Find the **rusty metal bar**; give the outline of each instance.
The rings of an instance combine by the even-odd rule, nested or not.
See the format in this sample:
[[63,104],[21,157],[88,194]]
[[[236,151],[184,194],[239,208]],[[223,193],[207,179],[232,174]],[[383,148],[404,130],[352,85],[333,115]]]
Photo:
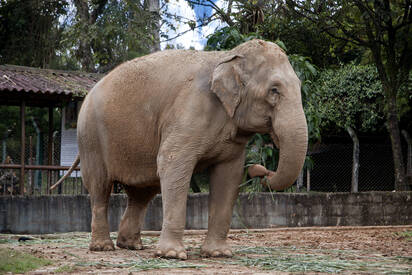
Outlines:
[[21,157],[20,176],[20,194],[24,196],[24,192],[25,164],[25,100],[22,100],[21,103],[20,109],[21,129]]
[[[33,194],[33,184],[34,180],[33,175],[33,171],[30,170],[29,172],[28,179],[28,185],[29,187],[28,194],[31,195]],[[29,139],[29,155],[28,164],[31,165],[32,165],[33,156],[32,147],[32,137],[30,134]]]
[[[53,154],[52,150],[53,136],[53,107],[51,106],[49,106],[48,113],[49,118],[48,121],[48,165],[52,165],[53,164],[52,161]],[[50,170],[48,170],[47,175],[47,187],[46,189],[48,194],[50,194],[50,189],[52,178],[51,180],[51,175],[52,175]]]
[[[70,166],[64,166],[46,165],[24,165],[24,168],[28,170],[32,169],[33,170],[69,170],[70,168]],[[1,168],[6,169],[21,169],[23,165],[19,164],[0,164],[0,170]],[[77,167],[73,169],[76,170],[80,170],[80,167]]]

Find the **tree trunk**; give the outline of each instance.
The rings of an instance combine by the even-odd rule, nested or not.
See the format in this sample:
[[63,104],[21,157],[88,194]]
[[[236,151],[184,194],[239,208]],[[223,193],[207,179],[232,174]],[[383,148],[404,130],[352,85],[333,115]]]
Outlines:
[[151,24],[150,29],[152,36],[153,42],[152,40],[152,45],[150,45],[150,53],[155,52],[160,50],[160,34],[159,36],[160,30],[160,19],[159,8],[160,10],[159,4],[159,0],[148,0],[148,9],[150,12],[152,16],[152,26]]
[[348,126],[346,129],[351,137],[353,142],[353,160],[352,171],[351,192],[354,192],[352,193],[358,192],[358,188],[359,184],[358,182],[359,176],[359,155],[360,151],[359,146],[359,140],[355,132],[352,128]]
[[390,135],[391,141],[394,164],[395,176],[395,190],[400,191],[405,191],[410,190],[406,182],[406,178],[404,165],[401,144],[400,132],[399,128],[397,107],[396,102],[396,92],[394,96],[390,93],[386,92],[387,95],[389,95],[387,99],[388,100],[387,109],[387,128]]
[[80,42],[78,50],[77,55],[80,59],[82,68],[82,71],[89,72],[94,72],[95,70],[94,66],[93,68],[93,62],[94,64],[92,57],[91,46],[90,42],[84,40]]
[[90,37],[87,32],[90,26],[96,23],[98,17],[102,12],[108,0],[100,0],[96,1],[92,4],[90,4],[85,0],[73,0],[74,4],[76,7],[77,11],[76,15],[81,22],[82,27],[85,32],[81,38],[80,37],[79,46],[77,52],[77,56],[80,60],[82,67],[83,71],[91,72],[95,72],[92,49],[92,42]]
[[408,174],[412,174],[412,138],[408,133],[407,131],[403,130],[401,131],[407,143],[407,149],[408,147],[407,156],[407,168],[406,173]]
[[192,176],[190,183],[190,188],[192,189],[193,193],[200,193],[201,191],[200,187],[198,185],[196,180],[194,176]]
[[403,130],[401,131],[407,143],[407,162],[406,175],[407,183],[409,187],[410,188],[412,184],[412,138],[408,133],[407,131]]
[[301,192],[303,187],[303,177],[304,177],[303,173],[304,169],[302,169],[299,174],[298,178],[297,179],[297,192]]

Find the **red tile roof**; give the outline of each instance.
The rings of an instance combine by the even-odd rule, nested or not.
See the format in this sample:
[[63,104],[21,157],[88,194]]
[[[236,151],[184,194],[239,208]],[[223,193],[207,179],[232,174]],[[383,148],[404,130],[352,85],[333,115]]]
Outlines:
[[103,75],[99,74],[71,71],[52,70],[10,65],[0,65],[0,91],[23,92],[50,94],[70,95],[84,97],[87,93]]

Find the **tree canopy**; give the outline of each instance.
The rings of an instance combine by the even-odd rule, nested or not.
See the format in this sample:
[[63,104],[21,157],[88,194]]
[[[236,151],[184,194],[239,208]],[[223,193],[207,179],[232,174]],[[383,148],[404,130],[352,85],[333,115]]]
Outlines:
[[351,125],[360,131],[381,133],[386,130],[391,139],[397,190],[406,189],[405,176],[405,166],[401,148],[400,130],[405,129],[410,132],[412,127],[412,2],[408,0],[337,0],[295,0],[264,1],[260,0],[225,0],[218,3],[214,0],[179,0],[193,7],[207,7],[213,11],[195,20],[173,14],[168,11],[169,0],[66,0],[48,1],[26,0],[0,0],[0,63],[5,63],[46,68],[106,72],[124,61],[159,50],[159,41],[173,39],[166,33],[161,32],[163,24],[176,31],[175,24],[184,24],[196,31],[217,20],[227,24],[209,36],[204,50],[227,50],[249,39],[258,38],[274,41],[287,51],[290,61],[302,82],[302,96],[307,117],[311,144],[339,127]]
[[323,132],[334,131],[335,125],[344,129],[351,127],[360,132],[381,131],[384,127],[383,123],[384,119],[383,108],[383,95],[382,86],[375,67],[370,65],[360,65],[348,64],[337,70],[333,69],[324,70],[312,85],[311,90],[313,95],[308,102],[308,109],[318,113],[321,121],[320,125]]
[[404,1],[375,0],[327,1],[310,0],[302,1],[286,0],[289,9],[317,25],[330,36],[341,41],[345,41],[351,45],[359,47],[370,52],[372,62],[376,68],[383,87],[384,103],[384,109],[387,129],[391,139],[395,170],[396,188],[400,190],[408,189],[405,173],[405,166],[402,153],[399,124],[400,110],[400,101],[408,101],[411,91],[406,92],[402,87],[407,86],[412,65],[412,2],[408,0]]

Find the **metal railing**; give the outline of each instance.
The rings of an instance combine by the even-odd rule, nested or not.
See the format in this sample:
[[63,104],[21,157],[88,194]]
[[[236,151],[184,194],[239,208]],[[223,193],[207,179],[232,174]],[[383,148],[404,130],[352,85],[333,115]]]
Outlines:
[[0,195],[38,195],[61,194],[84,194],[86,191],[83,186],[79,171],[80,167],[77,167],[70,177],[66,179],[64,183],[59,186],[54,190],[50,190],[50,187],[71,167],[65,166],[35,165],[25,165],[24,169],[24,180],[22,185],[20,179],[21,164],[0,164]]

